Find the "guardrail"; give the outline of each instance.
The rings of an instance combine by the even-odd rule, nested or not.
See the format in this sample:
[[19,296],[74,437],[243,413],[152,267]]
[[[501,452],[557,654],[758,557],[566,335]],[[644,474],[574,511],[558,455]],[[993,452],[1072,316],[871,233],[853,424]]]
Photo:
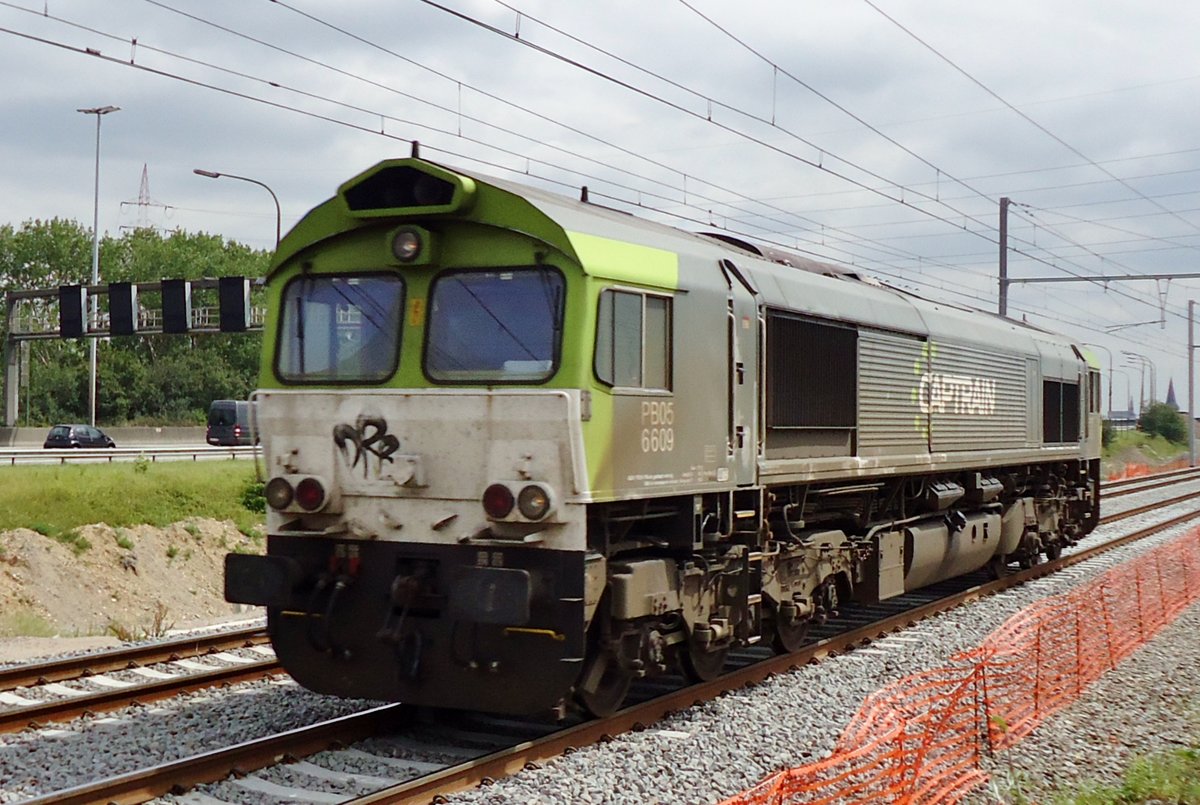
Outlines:
[[[206,444],[206,429],[203,425],[193,426],[127,426],[105,425],[102,430],[120,446],[136,445],[140,447],[161,446],[165,447],[202,445]],[[47,436],[49,425],[32,427],[0,427],[0,449],[41,448]]]
[[0,463],[14,466],[18,464],[47,464],[128,462],[142,459],[152,462],[162,461],[236,459],[254,459],[259,453],[259,448],[252,446],[220,446],[196,445],[192,446],[155,446],[124,448],[92,449],[54,449],[18,448],[0,449]]

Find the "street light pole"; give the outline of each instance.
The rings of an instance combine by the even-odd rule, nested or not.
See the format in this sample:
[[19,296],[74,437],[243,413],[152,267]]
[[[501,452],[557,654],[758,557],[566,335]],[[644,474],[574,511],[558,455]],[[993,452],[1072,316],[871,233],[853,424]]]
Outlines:
[[[77,109],[77,112],[96,115],[96,143],[94,211],[91,283],[93,287],[99,284],[99,245],[98,222],[100,161],[100,147],[101,117],[112,112],[120,111],[119,107],[111,106]],[[97,358],[97,340],[92,336],[89,340],[89,383],[88,396],[89,424],[94,427],[96,422]],[[93,289],[92,295],[91,312],[88,324],[84,329],[85,335],[98,318],[98,301]]]
[[[1130,351],[1122,351],[1125,355],[1136,360],[1141,366],[1142,372],[1143,388],[1144,384],[1146,367],[1148,366],[1150,371],[1150,379],[1149,404],[1153,405],[1155,401],[1156,373],[1156,368],[1154,362],[1149,358],[1142,354]],[[1143,391],[1142,403],[1144,408],[1146,402]]]
[[1133,412],[1133,402],[1131,392],[1132,386],[1128,369],[1122,368],[1113,370],[1123,376],[1126,382],[1126,389],[1123,401],[1123,406],[1128,405],[1130,414]]
[[267,190],[270,194],[274,202],[276,210],[276,248],[281,238],[281,208],[277,197],[274,191],[266,184],[258,180],[242,176],[199,169],[193,169],[194,174],[208,178],[230,178],[247,182],[257,185]]
[[1188,300],[1188,347],[1187,351],[1188,367],[1188,395],[1187,420],[1189,455],[1189,467],[1196,467],[1196,427],[1195,414],[1196,410],[1195,401],[1195,378],[1194,367],[1195,355],[1194,316],[1195,300]]

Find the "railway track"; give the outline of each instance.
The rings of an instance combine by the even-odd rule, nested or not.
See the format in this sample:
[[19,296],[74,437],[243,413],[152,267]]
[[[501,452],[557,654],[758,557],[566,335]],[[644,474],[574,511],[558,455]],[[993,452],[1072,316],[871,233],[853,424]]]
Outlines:
[[[924,619],[978,599],[1076,565],[1105,552],[1200,517],[1200,508],[1110,541],[1013,574],[997,580],[983,581],[972,577],[957,591],[931,595],[920,604],[913,601],[927,597],[916,594],[901,596],[907,606],[886,616],[865,618],[867,622],[856,624],[864,613],[852,612],[826,625],[817,641],[788,655],[772,656],[765,650],[748,650],[731,657],[731,670],[712,681],[682,688],[626,708],[608,719],[586,722],[528,745],[518,745],[492,755],[346,802],[362,805],[370,803],[435,802],[437,797],[519,771],[529,765],[563,754],[568,748],[598,742],[612,735],[643,728],[670,714],[827,657],[869,646],[873,642]],[[891,609],[879,603],[868,610]],[[939,592],[949,585],[934,585]]]
[[[918,620],[1073,565],[1106,551],[1200,515],[1200,509],[1126,536],[993,581],[973,577],[860,610],[849,610],[814,633],[815,641],[794,654],[773,657],[767,650],[750,649],[731,655],[726,674],[711,682],[689,686],[669,677],[634,689],[634,703],[609,719],[553,725],[464,714],[437,714],[437,721],[402,705],[387,705],[307,727],[187,758],[38,798],[31,802],[144,802],[163,794],[287,761],[301,774],[320,775],[320,767],[294,760],[387,732],[397,733],[424,747],[444,745],[444,755],[464,756],[437,769],[429,761],[376,758],[377,774],[325,773],[375,790],[348,801],[359,803],[435,801],[435,797],[500,778],[582,746],[649,725],[669,714],[825,657],[859,649]],[[0,672],[0,690],[5,690],[6,679],[69,679],[126,667],[128,659],[92,656],[42,665],[40,678],[35,667]],[[1105,517],[1102,522],[1109,523],[1196,497],[1188,494]],[[248,630],[228,638],[251,645],[266,635]],[[196,646],[191,657],[221,652],[223,648]],[[1196,474],[1177,473],[1171,483],[1191,481]],[[65,665],[72,662],[82,663],[77,677]],[[314,795],[310,801],[330,802],[343,800]],[[275,795],[296,797],[297,792],[278,789]],[[184,649],[178,646],[167,650],[169,655]],[[259,793],[270,793],[275,783]]]
[[1119,497],[1131,494],[1149,491],[1183,482],[1189,480],[1200,479],[1200,468],[1185,468],[1153,475],[1108,482],[1103,485],[1103,497],[1108,498]]
[[0,734],[164,699],[189,692],[256,679],[283,673],[270,649],[265,629],[253,627],[227,632],[181,638],[151,644],[0,669]]

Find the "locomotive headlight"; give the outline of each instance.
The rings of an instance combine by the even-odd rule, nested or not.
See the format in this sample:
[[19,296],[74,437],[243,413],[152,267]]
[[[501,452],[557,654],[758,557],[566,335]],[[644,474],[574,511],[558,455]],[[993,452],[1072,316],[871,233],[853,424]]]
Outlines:
[[506,518],[512,512],[515,502],[512,492],[505,484],[495,483],[486,488],[482,497],[482,503],[484,510],[488,517],[497,520]]
[[551,499],[547,490],[535,483],[524,487],[520,492],[517,499],[517,506],[522,516],[529,520],[536,521],[541,519],[547,515],[551,507]]
[[292,503],[294,496],[294,491],[290,482],[282,477],[275,477],[266,484],[264,491],[264,495],[267,502],[272,508],[280,511],[285,509]]
[[424,245],[420,232],[414,228],[402,227],[394,233],[391,246],[394,256],[403,263],[411,263],[421,255]]
[[318,479],[311,477],[306,477],[297,484],[295,492],[296,503],[302,508],[308,511],[315,511],[324,505],[326,497],[325,489]]

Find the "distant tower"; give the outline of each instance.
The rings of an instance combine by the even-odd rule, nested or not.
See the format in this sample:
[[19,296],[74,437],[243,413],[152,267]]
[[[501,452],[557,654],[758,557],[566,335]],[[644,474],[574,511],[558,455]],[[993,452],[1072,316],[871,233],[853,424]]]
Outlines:
[[139,207],[138,220],[138,228],[147,228],[149,225],[148,209],[151,204],[148,179],[148,168],[146,163],[144,163],[141,178],[138,199],[137,203]]
[[146,228],[157,228],[150,220],[149,212],[151,207],[157,207],[162,209],[165,217],[170,217],[170,207],[153,200],[150,195],[147,165],[144,162],[137,201],[121,201],[122,212],[127,205],[137,205],[138,209],[135,227],[121,226],[122,230],[133,228],[141,229]]
[[1173,385],[1173,378],[1169,382],[1166,404],[1176,411],[1179,410]]

